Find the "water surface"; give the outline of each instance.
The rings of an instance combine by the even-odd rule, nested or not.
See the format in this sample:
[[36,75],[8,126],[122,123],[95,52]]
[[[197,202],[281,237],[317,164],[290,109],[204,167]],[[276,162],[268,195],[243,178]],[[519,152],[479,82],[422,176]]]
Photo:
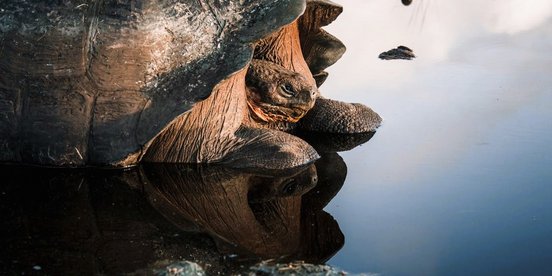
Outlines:
[[145,164],[126,170],[74,169],[54,169],[8,166],[0,166],[0,212],[2,216],[3,233],[0,242],[0,272],[9,274],[81,275],[86,274],[118,275],[124,273],[151,273],[172,263],[184,260],[196,262],[210,275],[245,273],[250,267],[263,260],[273,259],[283,263],[299,260],[322,265],[343,246],[344,237],[337,222],[323,209],[342,187],[346,174],[346,165],[336,152],[325,152],[320,160],[306,167],[281,171],[237,170],[220,166],[210,166],[167,164]]
[[[365,103],[381,114],[385,122],[370,142],[352,151],[342,154],[349,172],[343,188],[326,209],[336,218],[345,236],[345,245],[329,263],[357,272],[369,272],[384,275],[543,275],[552,274],[552,53],[552,5],[544,1],[416,1],[410,9],[403,9],[397,4],[382,0],[363,3],[356,1],[341,1],[345,8],[344,14],[327,29],[345,42],[349,50],[342,59],[330,69],[330,76],[322,88],[324,93],[330,97]],[[414,61],[379,61],[377,54],[402,44],[412,48],[418,56]]]

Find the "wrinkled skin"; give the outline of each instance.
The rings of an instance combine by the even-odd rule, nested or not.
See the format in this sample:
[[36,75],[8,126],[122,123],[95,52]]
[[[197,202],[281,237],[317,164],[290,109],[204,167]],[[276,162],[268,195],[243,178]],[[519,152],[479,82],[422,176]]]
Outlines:
[[[292,132],[298,130],[318,132],[330,134],[356,134],[371,132],[381,124],[381,117],[369,108],[361,104],[353,104],[322,98],[318,99],[318,104],[313,108],[319,95],[318,89],[304,76],[296,72],[286,69],[281,66],[269,61],[253,59],[246,75],[247,97],[249,112],[244,123],[249,126],[260,127]],[[308,111],[306,118],[302,119]]]
[[[323,70],[336,62],[345,53],[345,47],[339,40],[319,27],[330,24],[342,11],[342,7],[325,0],[312,0],[307,8],[303,16],[294,22],[258,42],[255,49],[254,58],[274,63],[284,68],[302,75],[306,81],[320,87],[328,74]],[[273,128],[284,130],[289,132],[304,131],[332,134],[360,134],[374,131],[381,125],[382,119],[377,113],[364,105],[356,103],[352,104],[324,98],[317,92],[317,98],[314,106],[308,113],[295,124],[272,124]],[[314,3],[327,8],[322,9]]]
[[285,123],[295,123],[301,119],[314,105],[318,92],[317,87],[311,83],[302,75],[271,62],[254,59],[251,63],[246,76],[247,94],[247,101],[250,113],[246,120],[249,124],[264,127],[274,128],[282,130],[286,130]]

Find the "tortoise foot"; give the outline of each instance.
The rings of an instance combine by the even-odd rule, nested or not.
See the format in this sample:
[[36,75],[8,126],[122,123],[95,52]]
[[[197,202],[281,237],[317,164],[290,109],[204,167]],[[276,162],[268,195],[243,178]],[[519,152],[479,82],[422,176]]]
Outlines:
[[265,129],[259,129],[246,127],[242,127],[235,133],[236,137],[245,143],[236,150],[224,157],[221,162],[232,167],[241,168],[287,169],[302,166],[313,162],[320,158],[315,149],[306,142],[299,138],[289,134],[280,131]]

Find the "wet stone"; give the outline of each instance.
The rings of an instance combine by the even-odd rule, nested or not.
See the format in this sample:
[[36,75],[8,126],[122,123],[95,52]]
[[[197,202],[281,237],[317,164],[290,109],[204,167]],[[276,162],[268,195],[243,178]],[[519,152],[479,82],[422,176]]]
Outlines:
[[204,270],[197,264],[192,262],[186,261],[180,261],[182,262],[175,263],[168,266],[165,269],[156,271],[156,275],[161,276],[190,276],[188,275],[201,276],[206,275]]
[[410,48],[401,45],[396,48],[390,50],[382,53],[379,56],[380,59],[385,60],[391,60],[398,59],[411,60],[416,57],[412,50]]

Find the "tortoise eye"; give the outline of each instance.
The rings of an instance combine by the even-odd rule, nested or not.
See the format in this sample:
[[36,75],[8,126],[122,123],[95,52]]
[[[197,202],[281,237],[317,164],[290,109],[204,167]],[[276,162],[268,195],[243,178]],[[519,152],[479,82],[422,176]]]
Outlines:
[[282,190],[283,195],[291,195],[297,190],[298,186],[298,183],[294,180],[296,179],[291,179],[287,181],[283,187]]
[[412,0],[402,0],[403,5],[407,6],[411,4]]
[[288,83],[284,83],[286,84],[281,85],[281,88],[284,93],[286,97],[293,97],[297,94],[292,85]]

